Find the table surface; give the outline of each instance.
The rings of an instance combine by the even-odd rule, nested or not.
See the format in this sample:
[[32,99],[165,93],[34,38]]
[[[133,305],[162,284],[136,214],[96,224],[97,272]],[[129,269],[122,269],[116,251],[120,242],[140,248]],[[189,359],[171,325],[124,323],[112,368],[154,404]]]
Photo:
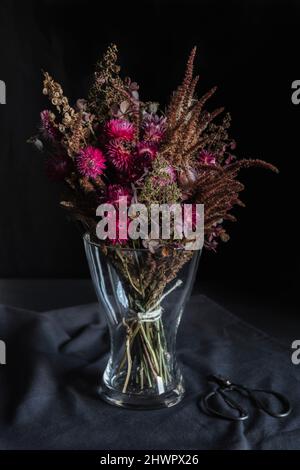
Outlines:
[[[187,391],[184,400],[174,408],[148,411],[132,411],[111,406],[101,401],[97,393],[97,386],[107,362],[109,345],[105,319],[97,304],[92,304],[39,312],[4,306],[0,308],[0,333],[7,346],[7,365],[0,365],[0,449],[93,449],[97,450],[166,449],[188,450],[193,449],[300,449],[300,413],[299,390],[300,366],[292,365],[290,350],[263,332],[246,323],[205,296],[196,295],[191,298],[184,314],[178,337],[178,358],[183,371]],[[228,377],[233,381],[254,387],[272,389],[287,394],[293,406],[293,413],[288,417],[280,420],[272,418],[248,405],[251,417],[245,422],[230,422],[206,416],[197,405],[198,398],[210,389],[206,379],[209,373],[218,373]]]

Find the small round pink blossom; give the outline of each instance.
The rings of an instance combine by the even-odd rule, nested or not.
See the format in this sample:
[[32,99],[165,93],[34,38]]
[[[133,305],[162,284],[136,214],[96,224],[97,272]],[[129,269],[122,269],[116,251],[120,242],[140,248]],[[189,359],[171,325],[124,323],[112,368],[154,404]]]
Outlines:
[[211,152],[204,150],[202,150],[199,154],[199,162],[202,164],[212,166],[216,164],[216,159],[215,155]]
[[134,136],[134,132],[135,132],[133,124],[128,121],[124,119],[112,119],[107,122],[105,129],[108,137],[112,139],[119,139],[127,141],[132,141]]
[[149,167],[156,156],[158,151],[157,145],[155,143],[142,141],[137,144],[135,153],[136,159],[136,164],[141,166],[141,165],[145,167]]
[[136,149],[138,157],[139,156],[145,156],[151,160],[153,160],[156,156],[158,149],[156,144],[149,142],[142,141],[138,143]]
[[104,169],[106,168],[105,163],[105,157],[101,150],[92,146],[88,146],[80,151],[79,155],[77,156],[76,163],[79,173],[83,176],[90,178],[95,178],[103,173]]

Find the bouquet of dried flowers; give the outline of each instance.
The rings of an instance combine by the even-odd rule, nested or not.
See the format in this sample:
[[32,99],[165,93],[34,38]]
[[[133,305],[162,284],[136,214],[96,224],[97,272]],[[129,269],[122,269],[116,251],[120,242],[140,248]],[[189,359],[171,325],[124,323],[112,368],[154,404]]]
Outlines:
[[[122,198],[146,204],[200,203],[204,205],[205,214],[204,225],[206,249],[216,250],[219,241],[227,241],[229,237],[224,226],[225,221],[236,221],[231,211],[234,206],[243,206],[239,196],[244,187],[237,177],[241,169],[258,166],[278,172],[275,166],[260,160],[238,160],[234,153],[236,145],[229,135],[230,117],[227,113],[223,118],[216,119],[223,111],[223,107],[209,112],[204,107],[217,88],[213,88],[200,98],[195,95],[199,76],[193,76],[193,65],[196,49],[191,50],[183,80],[172,96],[164,112],[156,102],[140,101],[138,84],[128,78],[122,79],[117,61],[117,48],[112,44],[97,65],[93,84],[87,99],[79,99],[74,107],[70,105],[61,87],[48,73],[44,73],[43,94],[49,98],[52,109],[42,111],[40,131],[32,140],[39,149],[45,150],[46,158],[45,162],[47,175],[54,181],[62,181],[66,188],[61,204],[100,247],[123,280],[129,295],[132,311],[148,312],[156,308],[166,288],[194,253],[188,250],[177,249],[184,246],[186,240],[135,240],[120,236],[118,225],[115,239],[97,240],[96,233],[97,222],[96,209],[101,202],[108,202],[117,206]],[[160,318],[156,319],[145,328],[139,318],[133,317],[123,324],[127,333],[127,344],[119,369],[124,370],[123,389],[125,393],[133,380],[132,373],[134,346],[139,340],[142,348],[140,373],[146,374],[140,379],[140,387],[148,381],[148,387],[158,376],[168,383],[168,369],[164,352],[165,336]],[[142,264],[136,255],[137,248],[144,248],[144,258]]]

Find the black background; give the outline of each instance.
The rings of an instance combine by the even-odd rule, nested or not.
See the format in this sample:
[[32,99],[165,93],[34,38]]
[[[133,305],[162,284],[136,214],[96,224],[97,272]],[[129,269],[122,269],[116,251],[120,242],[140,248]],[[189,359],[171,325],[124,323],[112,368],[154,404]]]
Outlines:
[[43,171],[43,157],[26,144],[26,138],[35,133],[40,111],[49,105],[41,93],[42,83],[41,69],[48,70],[62,85],[72,103],[76,98],[86,96],[95,63],[111,41],[119,45],[122,72],[140,83],[141,98],[156,100],[165,106],[172,91],[181,80],[187,55],[194,44],[198,47],[196,70],[200,75],[199,94],[217,84],[220,89],[210,104],[211,108],[224,105],[233,117],[232,134],[238,142],[237,155],[244,157],[260,157],[277,165],[280,169],[279,176],[256,168],[243,173],[242,180],[248,186],[242,197],[248,208],[235,211],[239,221],[228,228],[232,238],[228,244],[220,246],[218,254],[204,253],[198,280],[210,280],[248,286],[252,289],[264,290],[276,298],[281,292],[287,297],[297,285],[298,267],[298,176],[300,107],[291,103],[291,82],[299,78],[299,45],[300,1],[267,0],[219,1],[214,0],[156,1],[116,1],[66,0],[0,1],[0,79],[7,83],[7,104],[0,107],[0,278],[87,277],[88,271],[80,237],[74,226],[66,220],[65,214],[58,206],[60,188],[47,181]]

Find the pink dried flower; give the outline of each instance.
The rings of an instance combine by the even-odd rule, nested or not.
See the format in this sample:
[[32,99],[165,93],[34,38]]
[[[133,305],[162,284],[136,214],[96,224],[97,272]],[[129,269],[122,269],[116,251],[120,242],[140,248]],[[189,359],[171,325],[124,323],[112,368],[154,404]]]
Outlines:
[[145,141],[151,141],[157,143],[161,141],[164,135],[166,128],[166,117],[160,117],[155,114],[147,113],[144,118],[142,125],[144,131],[144,135],[143,137]]
[[48,158],[45,163],[45,168],[46,174],[50,180],[55,181],[61,181],[65,179],[69,174],[71,170],[71,162],[70,158],[64,155],[55,155]]
[[208,166],[215,165],[216,163],[216,159],[215,155],[211,152],[204,150],[202,150],[199,154],[199,161],[201,164],[210,165]]
[[135,132],[133,124],[128,121],[124,119],[112,119],[107,122],[106,127],[106,132],[109,138],[115,139],[119,139],[127,141],[132,141]]
[[79,172],[83,176],[91,178],[95,178],[103,173],[104,169],[106,168],[105,163],[105,157],[101,150],[92,146],[89,146],[83,149],[82,149],[78,156],[76,160],[76,164]]
[[143,158],[147,161],[151,161],[150,162],[154,160],[157,154],[158,149],[156,144],[151,142],[148,142],[142,141],[137,144],[136,149],[136,153],[137,157],[139,157]]
[[112,185],[108,185],[107,191],[107,195],[108,201],[109,202],[113,204],[118,204],[118,203],[123,200],[121,199],[126,197],[128,198],[127,202],[130,203],[129,199],[131,199],[131,191],[127,188],[119,184],[110,184]]
[[45,138],[47,138],[51,140],[56,140],[58,136],[58,129],[54,126],[52,117],[53,115],[50,110],[44,110],[40,113],[41,123],[41,129],[43,134]]
[[133,156],[128,148],[127,149],[121,141],[116,139],[109,143],[107,147],[107,152],[113,165],[119,170],[123,172],[129,172],[132,166],[133,162]]

